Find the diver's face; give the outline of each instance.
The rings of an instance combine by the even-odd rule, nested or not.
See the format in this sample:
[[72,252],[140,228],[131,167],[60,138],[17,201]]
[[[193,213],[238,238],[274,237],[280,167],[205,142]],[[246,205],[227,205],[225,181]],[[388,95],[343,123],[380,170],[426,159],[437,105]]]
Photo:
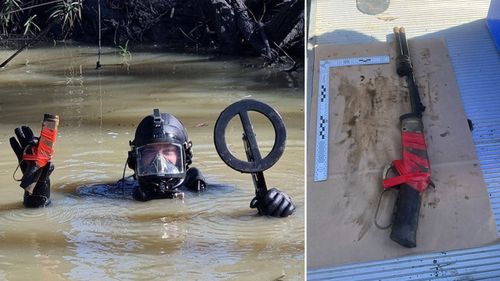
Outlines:
[[144,151],[143,153],[142,160],[144,165],[147,165],[153,161],[157,156],[158,155],[162,157],[166,160],[175,165],[177,163],[178,157],[177,153],[178,151],[176,146],[171,144],[168,144],[161,143],[157,144],[153,144],[149,145],[148,146]]
[[157,143],[149,144],[136,148],[137,157],[136,161],[136,172],[137,176],[157,176],[180,177],[185,171],[182,150],[182,145],[166,143]]

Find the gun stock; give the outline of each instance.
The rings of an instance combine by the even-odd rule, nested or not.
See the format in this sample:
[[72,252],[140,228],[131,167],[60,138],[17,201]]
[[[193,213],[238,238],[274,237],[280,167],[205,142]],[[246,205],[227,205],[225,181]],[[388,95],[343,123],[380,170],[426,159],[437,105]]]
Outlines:
[[390,236],[392,240],[405,247],[411,248],[416,247],[416,238],[421,200],[420,193],[410,186],[406,184],[402,184],[399,188],[398,197],[394,209],[392,228]]
[[429,173],[430,169],[428,159],[427,151],[421,118],[411,113],[401,116],[402,147],[403,157],[401,161],[395,161],[396,167],[400,176],[407,183],[399,184],[399,191],[394,210],[391,234],[390,238],[401,245],[408,248],[416,247],[416,234],[418,226],[419,214],[421,202],[421,190],[428,186]]

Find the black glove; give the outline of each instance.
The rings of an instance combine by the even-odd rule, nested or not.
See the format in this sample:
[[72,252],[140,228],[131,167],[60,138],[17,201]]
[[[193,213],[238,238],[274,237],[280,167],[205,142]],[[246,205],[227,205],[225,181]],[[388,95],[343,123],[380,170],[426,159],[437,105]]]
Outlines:
[[201,191],[205,189],[207,184],[203,175],[199,170],[198,168],[192,167],[187,170],[186,175],[185,181],[184,185],[189,189],[195,191]]
[[54,169],[54,165],[49,161],[42,169],[33,169],[36,165],[31,161],[23,160],[23,152],[29,150],[28,146],[35,146],[39,140],[34,135],[31,129],[27,126],[23,126],[15,129],[15,134],[18,138],[12,137],[10,139],[10,144],[18,159],[23,176],[24,179],[29,178],[36,178],[37,180],[35,186],[31,192],[25,190],[24,199],[24,205],[27,207],[42,207],[50,204],[50,181],[49,177]]
[[250,208],[257,208],[260,215],[263,215],[277,217],[286,217],[294,213],[295,207],[290,197],[285,193],[275,188],[273,188],[268,190],[266,194],[262,198],[257,196],[253,198],[250,204]]
[[43,207],[47,206],[51,203],[50,198],[50,180],[49,175],[54,171],[54,165],[50,162],[48,162],[45,167],[42,168],[41,174],[39,179],[31,195],[28,191],[24,191],[24,199],[23,203],[25,207],[34,208]]

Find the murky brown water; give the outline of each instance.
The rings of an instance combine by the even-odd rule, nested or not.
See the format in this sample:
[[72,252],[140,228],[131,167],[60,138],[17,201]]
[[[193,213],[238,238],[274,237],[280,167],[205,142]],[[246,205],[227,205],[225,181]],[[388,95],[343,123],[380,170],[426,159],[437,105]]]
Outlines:
[[[100,71],[95,70],[95,49],[58,46],[54,48],[32,49],[25,51],[0,72],[0,210],[0,280],[168,280],[214,280],[218,279],[273,280],[284,275],[284,280],[302,280],[304,276],[304,102],[302,72],[293,79],[285,74],[274,70],[243,67],[248,61],[218,60],[200,56],[133,52],[129,68],[109,65],[122,62],[119,53],[107,48],[100,62],[106,66]],[[287,147],[281,160],[265,174],[268,185],[278,187],[291,195],[298,207],[296,214],[286,219],[274,219],[256,216],[256,211],[248,207],[254,193],[250,175],[239,173],[226,166],[216,153],[213,143],[213,126],[221,110],[233,102],[249,96],[272,105],[282,114],[287,127]],[[194,144],[194,165],[203,171],[211,185],[208,190],[199,194],[187,192],[184,200],[155,200],[144,203],[133,201],[129,192],[90,184],[112,182],[121,178],[129,142],[133,137],[135,126],[144,116],[152,112],[153,107],[176,115],[184,123]],[[26,123],[39,133],[41,116],[46,112],[60,114],[61,121],[54,162],[56,169],[52,176],[52,205],[44,209],[25,209],[22,205],[22,190],[12,178],[16,160],[8,141],[15,127]],[[271,148],[274,133],[263,118],[254,118],[254,125],[260,145],[267,151]],[[241,148],[241,127],[233,124],[227,131],[229,142],[235,151]],[[1,61],[12,52],[1,50]]]

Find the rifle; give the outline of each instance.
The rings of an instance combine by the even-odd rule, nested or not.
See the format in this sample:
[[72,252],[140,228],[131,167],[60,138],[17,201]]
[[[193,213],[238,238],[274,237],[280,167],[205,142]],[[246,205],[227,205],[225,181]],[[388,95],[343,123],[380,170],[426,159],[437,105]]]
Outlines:
[[57,131],[59,123],[59,115],[44,114],[44,118],[42,122],[42,128],[40,136],[38,139],[37,143],[30,147],[26,147],[21,160],[26,161],[26,167],[21,180],[20,186],[30,194],[32,193],[42,173],[42,168],[44,168],[51,159],[54,153],[53,147],[57,137]]
[[411,112],[400,116],[402,143],[402,159],[393,161],[389,168],[393,168],[397,171],[398,175],[394,177],[386,179],[387,168],[384,174],[384,189],[397,186],[399,190],[393,213],[392,228],[390,238],[401,245],[409,248],[416,247],[416,233],[418,225],[419,214],[421,202],[421,195],[429,185],[432,185],[430,178],[430,167],[423,130],[422,113],[426,110],[422,104],[415,81],[404,28],[394,27],[394,33],[398,50],[398,56],[396,60],[397,72],[400,77],[405,77],[408,85],[411,108]]

